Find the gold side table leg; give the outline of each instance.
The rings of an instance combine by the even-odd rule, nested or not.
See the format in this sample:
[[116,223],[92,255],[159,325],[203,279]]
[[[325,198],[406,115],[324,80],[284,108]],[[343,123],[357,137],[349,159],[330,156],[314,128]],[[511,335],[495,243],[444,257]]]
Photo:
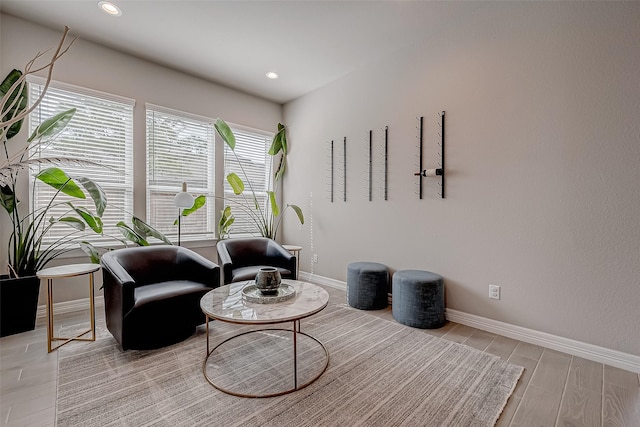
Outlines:
[[52,279],[47,279],[47,299],[46,303],[47,317],[47,344],[48,352],[49,354],[52,350],[53,329],[53,283]]
[[[208,315],[205,315],[206,333],[206,354],[205,356],[208,356],[209,354],[209,346],[210,348],[209,339],[209,323],[210,319],[209,319]],[[205,357],[205,361],[206,361],[206,357]]]
[[298,390],[297,377],[297,337],[299,329],[299,320],[294,320],[293,323],[293,347],[294,381],[294,390]]
[[90,321],[91,323],[92,341],[96,340],[95,314],[95,306],[94,299],[95,295],[94,286],[94,273],[90,273],[89,281],[90,293],[90,314],[91,318]]

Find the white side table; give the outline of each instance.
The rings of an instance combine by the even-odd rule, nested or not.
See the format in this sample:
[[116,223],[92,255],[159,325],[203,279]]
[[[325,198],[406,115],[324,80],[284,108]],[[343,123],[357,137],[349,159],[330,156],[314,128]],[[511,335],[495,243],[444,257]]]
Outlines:
[[290,245],[282,245],[283,247],[284,248],[297,258],[296,261],[296,279],[299,280],[300,253],[301,249],[302,251],[302,246]]
[[[73,264],[71,265],[61,266],[42,269],[36,273],[39,278],[47,280],[47,299],[46,303],[47,317],[47,347],[49,353],[63,345],[73,340],[86,341],[95,341],[95,314],[94,291],[94,273],[100,269],[100,264]],[[73,337],[54,337],[53,294],[53,279],[67,278],[77,276],[84,275],[89,274],[90,312],[91,328]],[[52,341],[61,341],[65,341],[52,349]],[[91,331],[91,338],[80,338]]]

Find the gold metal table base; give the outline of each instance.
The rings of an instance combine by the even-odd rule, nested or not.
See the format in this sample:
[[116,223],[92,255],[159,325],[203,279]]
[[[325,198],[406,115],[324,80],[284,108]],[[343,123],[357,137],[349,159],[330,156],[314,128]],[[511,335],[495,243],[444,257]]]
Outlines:
[[[100,266],[92,268],[94,271],[89,271],[73,272],[67,275],[63,273],[58,273],[46,274],[50,271],[55,272],[56,268],[60,269],[65,267],[56,267],[46,270],[42,270],[41,278],[46,278],[47,284],[47,299],[46,303],[47,319],[47,348],[49,353],[72,341],[95,341],[96,337],[95,328],[95,313],[94,290],[94,272]],[[71,277],[82,274],[89,274],[89,290],[90,312],[90,329],[80,333],[72,337],[58,337],[54,336],[53,290],[53,278]],[[52,341],[63,341],[62,343],[54,347],[52,345]],[[92,337],[82,337],[90,332]]]
[[[274,397],[291,393],[302,389],[313,383],[326,371],[329,361],[329,353],[325,346],[317,339],[310,335],[300,331],[300,320],[293,321],[293,329],[276,328],[264,329],[260,329],[244,332],[226,339],[215,346],[213,349],[209,350],[209,319],[207,316],[206,323],[207,347],[207,354],[202,366],[203,373],[208,382],[217,389],[225,393],[239,397],[254,398],[259,398]],[[210,357],[216,350],[226,343],[232,340],[248,334],[264,332],[265,331],[285,331],[293,333],[293,387],[282,391],[272,393],[260,394],[239,393],[220,386],[208,375],[206,367]],[[304,335],[319,344],[325,354],[325,358],[324,365],[318,374],[303,384],[298,384],[297,344],[298,335]]]

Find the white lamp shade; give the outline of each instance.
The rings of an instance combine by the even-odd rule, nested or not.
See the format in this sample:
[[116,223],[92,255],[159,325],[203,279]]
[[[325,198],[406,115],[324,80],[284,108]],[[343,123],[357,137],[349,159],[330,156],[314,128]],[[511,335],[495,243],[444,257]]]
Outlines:
[[191,194],[187,192],[187,184],[183,182],[182,188],[182,192],[176,194],[174,198],[174,205],[179,208],[187,209],[193,207],[195,199]]

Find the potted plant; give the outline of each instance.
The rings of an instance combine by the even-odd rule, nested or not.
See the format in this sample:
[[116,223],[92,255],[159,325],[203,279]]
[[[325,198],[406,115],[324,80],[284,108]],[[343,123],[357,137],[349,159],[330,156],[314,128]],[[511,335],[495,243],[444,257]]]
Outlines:
[[[10,220],[12,227],[9,238],[8,257],[9,264],[7,274],[0,277],[0,337],[34,328],[39,289],[39,281],[35,273],[56,256],[69,250],[73,234],[89,229],[97,233],[102,233],[101,216],[106,206],[106,199],[100,186],[86,178],[72,179],[61,169],[55,165],[70,161],[81,164],[81,160],[59,158],[55,159],[31,158],[30,153],[59,134],[74,115],[75,109],[64,111],[42,122],[27,140],[27,145],[12,156],[7,143],[19,133],[25,117],[37,106],[48,87],[55,62],[68,50],[73,41],[65,46],[65,42],[69,29],[65,28],[62,38],[50,61],[40,68],[36,66],[40,53],[24,67],[26,71],[12,70],[0,84],[0,139],[5,158],[0,168],[0,203]],[[18,178],[20,171],[35,163],[48,166],[37,174],[35,178],[55,188],[56,192],[47,206],[37,211],[26,211],[17,197]],[[48,71],[47,83],[41,97],[28,107],[26,76],[44,69]],[[70,201],[66,202],[66,214],[55,217],[50,215],[50,210],[63,203],[57,200],[59,194],[66,194],[74,200],[83,200],[87,198],[85,191],[90,195],[96,212]],[[72,231],[66,236],[45,246],[42,240],[49,229],[58,223],[68,225]]]
[[[233,206],[247,213],[253,223],[258,234],[264,237],[275,239],[285,211],[290,208],[295,212],[301,224],[304,224],[304,215],[299,206],[292,204],[287,204],[282,212],[277,202],[277,196],[278,182],[283,175],[286,169],[287,142],[286,137],[286,127],[278,122],[278,130],[273,139],[268,153],[271,157],[271,167],[277,159],[278,164],[273,174],[273,190],[266,191],[269,202],[268,206],[261,206],[252,184],[247,175],[235,150],[236,144],[235,136],[226,122],[218,117],[214,125],[218,134],[234,154],[244,176],[244,180],[235,173],[228,174],[226,178],[235,195],[243,195],[242,201],[232,201]],[[230,229],[234,222],[231,205],[224,207],[218,226],[218,233],[220,238],[228,237]],[[245,180],[250,192],[249,196],[245,192]]]
[[[39,280],[35,274],[54,258],[79,246],[90,258],[92,262],[99,263],[99,251],[88,242],[82,239],[88,234],[103,234],[102,216],[107,206],[107,197],[99,184],[85,177],[70,177],[58,166],[66,164],[97,165],[93,162],[74,158],[33,156],[39,149],[61,133],[75,114],[75,108],[61,112],[42,122],[29,137],[25,146],[10,155],[9,143],[20,131],[23,121],[38,105],[47,91],[55,63],[69,48],[75,39],[65,46],[65,41],[69,28],[65,27],[62,38],[50,61],[40,68],[35,65],[41,54],[39,54],[25,66],[25,71],[11,70],[0,86],[0,137],[5,160],[0,166],[0,203],[10,220],[12,228],[9,236],[7,274],[0,276],[0,337],[34,329],[39,289]],[[54,188],[55,192],[46,206],[32,211],[18,200],[19,173],[35,164],[46,166],[34,178]],[[138,245],[148,245],[147,237],[152,236],[171,244],[163,235],[134,216],[130,226],[121,221],[117,226],[124,239],[114,238],[126,245],[129,240]],[[44,69],[48,72],[46,84],[39,98],[29,108],[26,76]],[[44,240],[47,233],[53,226],[66,226],[70,232],[59,238]],[[79,203],[87,200],[87,193],[93,203],[88,207]],[[66,195],[67,200],[62,200],[62,195]]]

